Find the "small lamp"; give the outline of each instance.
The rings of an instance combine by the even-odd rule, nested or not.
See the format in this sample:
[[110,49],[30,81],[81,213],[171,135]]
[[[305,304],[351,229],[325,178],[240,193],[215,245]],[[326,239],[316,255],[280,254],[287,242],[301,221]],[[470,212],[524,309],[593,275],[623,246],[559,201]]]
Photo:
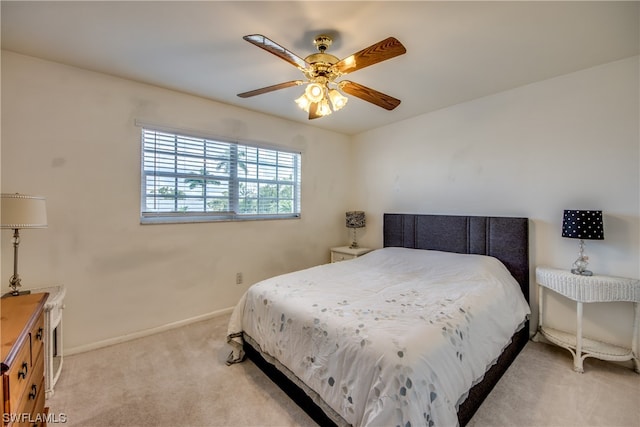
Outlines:
[[351,249],[359,248],[356,237],[356,229],[365,227],[365,213],[362,211],[350,211],[346,213],[346,227],[353,229],[353,240],[350,246]]
[[596,210],[564,210],[562,230],[562,237],[574,238],[579,239],[579,255],[577,259],[574,263],[571,272],[579,275],[590,276],[594,273],[586,269],[588,264],[588,258],[584,253],[584,240],[604,240],[604,232],[602,211]]
[[17,193],[13,194],[3,194],[1,196],[0,228],[5,229],[13,229],[14,263],[14,267],[13,274],[10,279],[11,295],[16,296],[22,294],[28,294],[29,291],[20,292],[21,280],[18,274],[18,249],[20,241],[19,229],[30,228],[47,228],[46,204],[44,197],[26,195]]

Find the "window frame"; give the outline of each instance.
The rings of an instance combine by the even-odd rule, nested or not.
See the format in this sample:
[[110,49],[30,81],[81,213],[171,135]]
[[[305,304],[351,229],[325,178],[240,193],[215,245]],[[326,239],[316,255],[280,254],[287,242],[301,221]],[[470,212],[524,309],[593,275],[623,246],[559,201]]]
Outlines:
[[[302,152],[292,148],[254,142],[233,140],[194,131],[187,131],[136,121],[136,125],[140,127],[140,224],[190,223],[290,219],[297,219],[301,218]],[[179,151],[179,138],[202,142],[202,155],[191,154],[187,156],[206,164],[215,158],[206,155],[206,146],[210,143],[220,147],[228,147],[228,169],[224,177],[217,177],[208,173],[206,167],[202,169],[203,174],[178,172],[178,158],[185,158],[185,153]],[[147,180],[174,178],[173,196],[155,197],[156,201],[171,199],[174,203],[174,211],[148,210],[148,197]],[[173,138],[173,160],[176,168],[174,172],[160,171],[156,164],[161,157],[172,159],[171,155],[157,148],[158,133]],[[192,195],[180,194],[180,187],[178,183],[180,179],[185,180],[203,181],[202,188],[203,194],[202,198]],[[292,203],[291,212],[279,213],[258,213],[261,200],[276,204],[276,209],[280,208],[280,203]],[[211,182],[225,188],[217,179],[225,180],[228,191],[226,197],[218,196],[207,197],[206,188]],[[203,210],[193,211],[179,210],[180,200],[188,200],[203,202]],[[260,176],[259,168],[268,166],[276,170],[276,178],[268,179]],[[276,185],[276,197],[267,197],[260,194],[259,187]],[[220,200],[228,206],[228,210],[206,210],[213,199]],[[243,183],[246,191],[249,183],[258,190],[254,195],[240,195]],[[154,134],[156,147],[150,151],[147,146],[147,133]],[[280,199],[281,186],[291,187],[291,197]],[[292,178],[286,179],[278,177],[280,169],[291,170]],[[251,160],[239,161],[239,153],[250,153],[256,155]],[[154,161],[154,169],[148,170],[145,166],[148,152]],[[255,212],[249,213],[240,212],[241,207],[255,204]],[[250,177],[247,171],[248,166],[255,168],[254,176]],[[292,162],[284,165],[285,160],[280,161],[281,155]],[[245,170],[244,177],[237,173],[239,169]],[[268,155],[267,160],[260,160],[261,155]]]

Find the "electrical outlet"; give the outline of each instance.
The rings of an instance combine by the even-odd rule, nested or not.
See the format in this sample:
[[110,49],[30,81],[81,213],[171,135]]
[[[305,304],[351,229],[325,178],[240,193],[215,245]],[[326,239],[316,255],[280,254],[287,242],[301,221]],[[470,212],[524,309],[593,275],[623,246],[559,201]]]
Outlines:
[[243,277],[241,272],[237,272],[239,273],[236,273],[236,284],[242,284],[243,281]]

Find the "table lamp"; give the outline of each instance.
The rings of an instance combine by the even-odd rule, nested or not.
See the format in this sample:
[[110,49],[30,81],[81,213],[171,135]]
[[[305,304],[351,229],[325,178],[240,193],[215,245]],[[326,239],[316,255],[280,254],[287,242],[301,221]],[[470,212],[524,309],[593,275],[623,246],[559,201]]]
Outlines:
[[18,249],[20,241],[19,230],[27,228],[47,228],[46,204],[44,197],[26,195],[17,193],[13,194],[9,194],[1,193],[0,229],[13,229],[14,263],[13,270],[13,274],[10,279],[11,295],[16,296],[22,294],[28,294],[30,291],[19,291],[21,284],[21,280],[18,274]]
[[353,240],[350,246],[351,249],[359,248],[357,241],[356,229],[365,227],[365,213],[362,211],[350,211],[346,213],[346,227],[353,229]]
[[562,229],[562,237],[573,238],[579,239],[579,255],[573,265],[571,272],[578,275],[590,276],[593,275],[592,271],[587,270],[588,258],[584,253],[584,240],[604,240],[604,232],[602,211],[596,210],[564,210]]

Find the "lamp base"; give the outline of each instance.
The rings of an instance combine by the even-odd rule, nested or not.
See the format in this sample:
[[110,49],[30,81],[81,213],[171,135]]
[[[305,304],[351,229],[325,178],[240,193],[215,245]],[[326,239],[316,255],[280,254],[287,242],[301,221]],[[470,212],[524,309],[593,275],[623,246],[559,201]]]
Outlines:
[[27,295],[31,293],[31,291],[29,290],[26,290],[22,291],[14,291],[8,292],[2,295],[2,298],[14,296]]
[[570,271],[574,274],[584,276],[592,276],[594,272],[587,270],[588,262],[589,258],[584,253],[584,240],[580,238],[579,247],[579,256],[573,264],[573,267]]
[[351,249],[358,249],[359,247],[359,246],[357,242],[357,235],[356,228],[352,228],[353,236],[352,242],[350,246],[348,247]]
[[593,272],[589,270],[581,270],[576,268],[572,268],[574,269],[571,269],[571,273],[578,275],[587,276],[593,276]]

